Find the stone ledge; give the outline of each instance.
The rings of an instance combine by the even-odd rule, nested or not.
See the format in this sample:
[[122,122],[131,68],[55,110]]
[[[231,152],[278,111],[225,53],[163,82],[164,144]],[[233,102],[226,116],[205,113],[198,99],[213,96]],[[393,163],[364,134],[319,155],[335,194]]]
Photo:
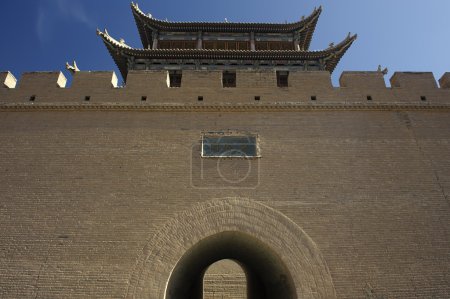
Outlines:
[[412,104],[406,103],[374,104],[371,105],[359,103],[351,104],[340,103],[332,104],[303,104],[299,103],[287,104],[251,105],[157,105],[128,105],[112,103],[104,104],[63,104],[59,105],[51,104],[31,104],[0,104],[0,112],[14,111],[18,112],[23,111],[51,110],[62,111],[105,111],[109,110],[120,111],[128,111],[132,110],[154,112],[213,112],[217,111],[224,112],[228,111],[233,112],[260,111],[301,111],[324,110],[364,110],[373,111],[402,110],[450,110],[450,104]]

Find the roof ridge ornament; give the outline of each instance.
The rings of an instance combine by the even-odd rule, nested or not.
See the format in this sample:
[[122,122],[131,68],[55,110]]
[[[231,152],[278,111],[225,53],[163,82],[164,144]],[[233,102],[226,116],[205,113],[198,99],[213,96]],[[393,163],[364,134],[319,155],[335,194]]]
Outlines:
[[115,39],[112,37],[111,36],[107,30],[105,28],[103,33],[101,30],[97,29],[97,35],[99,35],[104,41],[108,41],[108,43],[125,49],[133,49],[133,48],[126,44],[124,39],[122,37],[119,41]]
[[80,70],[77,65],[76,61],[74,59],[73,64],[74,65],[70,65],[67,61],[66,64],[66,68],[72,75],[76,73],[76,72],[80,72]]
[[388,69],[386,66],[383,70],[382,67],[383,66],[379,65],[378,66],[377,72],[383,73],[382,74],[383,76],[388,74]]

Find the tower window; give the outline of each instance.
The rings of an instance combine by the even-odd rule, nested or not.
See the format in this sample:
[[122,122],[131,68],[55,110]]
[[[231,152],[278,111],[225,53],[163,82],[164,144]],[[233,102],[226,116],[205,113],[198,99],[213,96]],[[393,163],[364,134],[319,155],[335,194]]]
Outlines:
[[427,100],[426,96],[421,96],[421,101],[427,101]]
[[255,43],[256,49],[257,50],[294,50],[294,43],[292,42],[271,41],[258,41]]
[[174,87],[181,87],[182,73],[181,71],[169,71],[169,75],[168,73],[169,79],[169,87],[173,88]]
[[222,83],[224,88],[231,88],[236,87],[236,72],[224,71],[222,75]]
[[203,48],[206,49],[213,49],[232,50],[250,50],[250,43],[245,41],[227,41],[205,40],[203,43]]
[[288,80],[289,72],[287,71],[278,71],[276,72],[277,78],[277,86],[280,87],[288,87]]
[[158,48],[163,49],[196,49],[196,41],[184,40],[159,40],[158,44]]
[[237,136],[229,135],[205,135],[202,139],[202,157],[236,157],[241,158],[258,157],[257,139],[256,135]]
[[367,99],[368,101],[372,101],[373,99],[371,95],[367,95]]

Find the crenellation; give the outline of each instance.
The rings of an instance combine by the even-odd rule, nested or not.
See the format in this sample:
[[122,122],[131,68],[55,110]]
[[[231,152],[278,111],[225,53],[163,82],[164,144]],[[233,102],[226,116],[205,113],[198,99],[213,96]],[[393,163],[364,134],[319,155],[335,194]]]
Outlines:
[[195,88],[205,88],[218,91],[218,89],[222,88],[222,71],[213,71],[191,70],[186,70],[182,72],[182,80],[181,89],[189,89],[195,86]]
[[78,89],[82,89],[86,91],[86,92],[93,91],[109,90],[109,89],[118,87],[118,78],[114,71],[97,71],[93,72],[89,71],[82,71],[78,72],[74,72],[73,79],[71,88],[78,90]]
[[396,102],[391,90],[386,88],[386,86],[382,72],[366,71],[347,71],[342,73],[339,79],[340,87],[337,88],[338,98],[345,99],[345,102],[350,103],[364,103],[364,105],[371,105],[384,102],[389,103]]
[[11,72],[7,71],[8,72],[0,72],[0,81],[2,85],[1,87],[6,88],[12,89],[16,87],[17,81],[17,80],[13,74]]
[[447,72],[443,74],[443,75],[439,80],[439,82],[440,88],[446,89],[450,88],[450,72]]
[[65,88],[67,83],[67,79],[61,71],[55,71],[51,72],[28,72],[24,73],[18,83],[17,88],[21,90],[34,90],[35,92],[41,89],[46,89]]
[[123,88],[130,90],[140,90],[141,92],[145,92],[152,93],[156,90],[160,91],[168,88],[168,82],[167,84],[168,76],[167,71],[161,71],[150,70],[146,71],[130,71],[128,74],[126,86]]
[[348,88],[361,89],[359,90],[366,89],[372,90],[377,89],[385,89],[386,85],[384,80],[384,76],[382,72],[375,71],[363,72],[348,71],[344,71],[341,75],[339,79],[339,83],[341,88]]
[[439,88],[432,72],[395,72],[393,76],[390,79],[390,81],[392,88],[402,88],[416,90],[426,90]]
[[[449,72],[440,79],[440,89],[431,73],[396,73],[391,77],[392,88],[386,88],[382,72],[343,72],[339,79],[340,86],[333,87],[330,73],[326,71],[288,71],[288,85],[284,87],[277,86],[277,74],[275,70],[236,70],[236,87],[222,87],[223,70],[182,70],[181,87],[171,87],[169,83],[169,72],[165,70],[149,70],[147,71],[130,71],[126,85],[122,88],[118,88],[116,74],[112,71],[78,72],[74,74],[71,86],[66,87],[67,78],[60,72],[41,72],[25,73],[18,82],[10,72],[2,72],[2,81],[11,87],[0,89],[0,102],[11,104],[22,104],[30,102],[34,95],[33,105],[48,104],[87,104],[110,103],[127,105],[134,103],[141,105],[157,104],[162,105],[185,105],[189,104],[210,105],[252,105],[294,103],[327,104],[355,104],[362,105],[385,104],[400,104],[404,103],[421,105],[450,104]],[[149,99],[142,102],[142,97]],[[17,83],[17,88],[12,88]],[[200,102],[199,97],[204,97]]]
[[333,89],[330,72],[325,71],[291,71],[288,78],[289,82],[289,88],[296,92],[331,92]]
[[236,73],[236,88],[247,88],[251,89],[258,88],[272,88],[276,87],[276,75],[275,71],[271,70],[270,71],[264,70],[257,71],[238,70]]

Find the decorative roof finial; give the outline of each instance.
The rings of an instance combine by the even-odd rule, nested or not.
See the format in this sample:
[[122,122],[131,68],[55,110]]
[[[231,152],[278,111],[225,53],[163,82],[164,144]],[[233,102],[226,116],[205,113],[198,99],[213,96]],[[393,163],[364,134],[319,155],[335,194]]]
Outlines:
[[378,67],[377,71],[382,73],[383,75],[387,75],[388,71],[388,68],[387,67],[382,70],[382,66],[380,65],[378,65]]
[[122,38],[120,38],[119,42],[121,43],[119,44],[125,45],[125,40]]
[[225,22],[228,23],[228,19],[226,18],[225,17]]
[[301,21],[304,21],[305,20],[305,16],[303,15],[302,14]]
[[66,64],[66,69],[73,74],[75,74],[75,73],[80,71],[80,70],[77,65],[75,59],[73,62],[73,65],[70,65],[67,61]]
[[333,48],[335,44],[336,43],[332,42],[329,44],[329,48]]

